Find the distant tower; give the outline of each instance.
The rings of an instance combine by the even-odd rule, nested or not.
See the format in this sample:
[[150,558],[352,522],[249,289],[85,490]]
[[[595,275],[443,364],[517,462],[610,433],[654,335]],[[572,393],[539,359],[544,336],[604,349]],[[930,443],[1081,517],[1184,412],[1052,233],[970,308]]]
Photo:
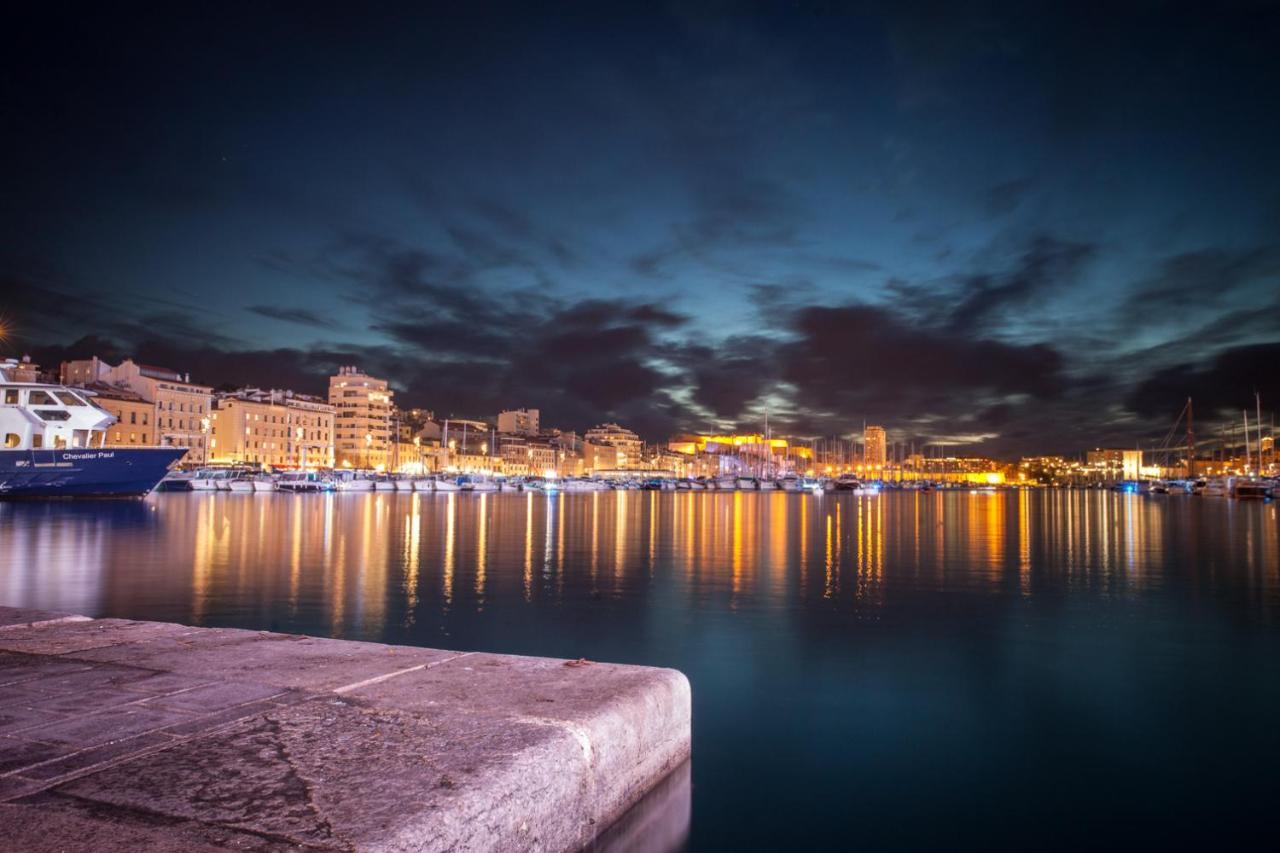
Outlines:
[[864,464],[871,469],[883,469],[887,460],[887,453],[886,430],[879,426],[866,426],[864,430]]

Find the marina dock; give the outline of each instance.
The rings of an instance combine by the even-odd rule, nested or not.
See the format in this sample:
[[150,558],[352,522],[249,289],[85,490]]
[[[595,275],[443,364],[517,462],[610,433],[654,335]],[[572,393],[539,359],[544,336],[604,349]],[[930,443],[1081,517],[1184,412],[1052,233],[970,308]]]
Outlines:
[[641,839],[679,844],[689,817],[690,685],[676,670],[385,645],[243,630],[193,627],[0,608],[0,822],[8,849],[34,851],[90,845],[95,850],[201,849],[478,850],[577,850],[620,838],[627,847]]

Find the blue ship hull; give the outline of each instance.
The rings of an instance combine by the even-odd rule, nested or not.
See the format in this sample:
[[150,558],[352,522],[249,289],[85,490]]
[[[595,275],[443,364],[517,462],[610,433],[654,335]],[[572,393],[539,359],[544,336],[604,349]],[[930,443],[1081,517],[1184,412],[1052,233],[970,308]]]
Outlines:
[[171,465],[185,454],[186,448],[171,447],[124,448],[83,448],[27,450],[0,449],[0,499],[141,497],[149,493],[167,473]]

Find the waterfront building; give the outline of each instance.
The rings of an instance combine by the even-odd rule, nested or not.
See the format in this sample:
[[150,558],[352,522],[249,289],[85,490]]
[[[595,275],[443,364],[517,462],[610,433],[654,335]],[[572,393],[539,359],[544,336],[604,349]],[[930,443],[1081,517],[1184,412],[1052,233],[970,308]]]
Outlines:
[[523,435],[537,435],[540,430],[540,413],[538,409],[523,409],[507,410],[499,413],[497,421],[497,428],[500,433]]
[[483,421],[455,418],[447,418],[442,427],[437,466],[441,470],[492,473],[500,462],[494,431],[491,425]]
[[[628,469],[638,469],[643,467],[643,443],[636,433],[615,423],[606,423],[593,427],[584,434],[585,443],[602,448],[607,447],[613,448],[616,452],[615,464],[599,466],[605,468]],[[597,467],[588,460],[587,467],[593,470]],[[607,455],[607,451],[598,451],[597,455],[602,454]]]
[[209,461],[222,464],[255,464],[272,467],[301,468],[334,467],[335,408],[318,398],[287,391],[248,388],[232,393],[218,395],[214,402],[209,447]]
[[625,463],[626,456],[624,451],[614,445],[606,444],[599,444],[589,441],[583,441],[580,447],[583,469],[587,472],[592,472],[608,470],[612,471],[630,468],[634,469],[639,467],[637,458],[637,465],[629,465]]
[[186,447],[188,451],[182,460],[186,464],[203,464],[207,459],[207,446],[212,398],[212,388],[190,382],[190,376],[167,368],[138,364],[128,358],[115,367],[96,357],[88,359],[63,362],[60,371],[61,384],[83,387],[95,383],[128,389],[152,405],[152,419],[155,443],[164,446]]
[[814,452],[811,446],[787,437],[772,438],[754,432],[753,434],[679,434],[667,441],[667,450],[689,456],[706,457],[696,462],[697,470],[706,472],[687,476],[716,476],[722,473],[753,472],[782,473],[786,471],[812,472],[814,464]]
[[114,416],[116,420],[105,432],[105,444],[109,446],[153,446],[155,442],[155,406],[130,389],[95,382],[80,387],[92,393],[91,402]]
[[499,433],[498,439],[502,473],[512,476],[545,476],[549,473],[558,474],[559,451],[549,438]]
[[391,470],[408,474],[421,474],[439,470],[440,454],[440,442],[438,438],[434,439],[425,438],[420,433],[407,440],[397,440],[391,449]]
[[394,394],[386,380],[372,377],[361,372],[354,366],[343,366],[329,381],[328,402],[335,410],[334,445],[335,465],[343,467],[385,470],[392,461],[393,430],[392,426],[392,401]]
[[880,426],[865,426],[863,440],[864,444],[863,465],[867,473],[877,473],[883,470],[887,461],[887,451],[886,430]]

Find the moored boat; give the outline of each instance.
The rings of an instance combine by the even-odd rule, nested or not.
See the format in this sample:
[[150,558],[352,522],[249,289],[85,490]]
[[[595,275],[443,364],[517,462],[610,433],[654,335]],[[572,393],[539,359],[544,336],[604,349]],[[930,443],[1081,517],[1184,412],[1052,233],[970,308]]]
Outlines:
[[857,491],[862,489],[862,483],[855,475],[849,474],[842,474],[833,481],[833,487],[835,491]]
[[142,497],[152,491],[187,450],[181,447],[105,447],[106,430],[116,418],[91,403],[92,395],[58,385],[13,381],[10,374],[18,365],[17,361],[0,362],[0,435],[4,435],[0,452],[0,498]]
[[333,482],[314,471],[291,471],[280,474],[275,483],[277,490],[281,491],[299,493],[322,492],[332,491],[334,487]]

